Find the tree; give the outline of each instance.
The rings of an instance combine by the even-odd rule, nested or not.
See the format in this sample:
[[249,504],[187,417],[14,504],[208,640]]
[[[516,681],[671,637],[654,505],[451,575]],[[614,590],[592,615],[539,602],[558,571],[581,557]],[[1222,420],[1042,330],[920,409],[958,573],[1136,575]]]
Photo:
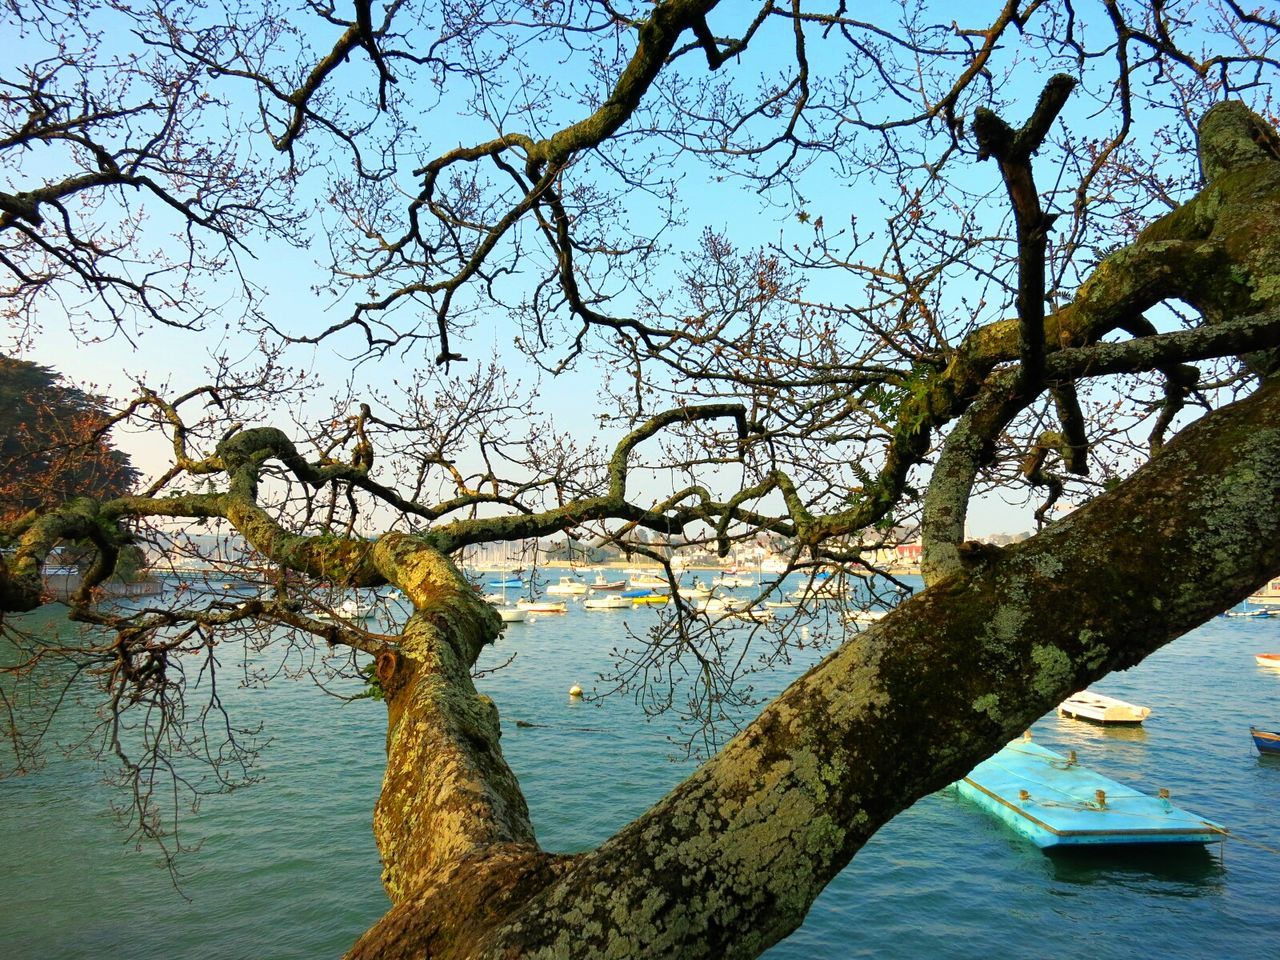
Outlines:
[[[371,669],[388,709],[388,768],[374,820],[392,909],[354,945],[352,956],[754,956],[795,928],[824,884],[901,808],[964,773],[1067,694],[1135,662],[1280,573],[1280,389],[1274,376],[1280,339],[1280,141],[1265,112],[1280,23],[1232,3],[995,2],[975,29],[907,3],[855,20],[845,4],[553,4],[510,1],[424,9],[356,3],[352,20],[329,8],[180,12],[115,5],[82,18],[89,33],[125,17],[138,50],[73,56],[77,28],[41,5],[28,12],[31,59],[5,85],[4,161],[28,182],[0,198],[0,258],[14,315],[33,319],[40,297],[82,295],[87,323],[124,324],[131,313],[196,326],[212,300],[172,296],[170,281],[241,264],[243,315],[269,349],[252,371],[221,362],[214,382],[181,392],[144,386],[115,415],[166,434],[173,464],[140,493],[50,506],[5,528],[19,545],[2,569],[0,608],[19,612],[39,605],[38,564],[58,542],[165,519],[229,524],[279,576],[269,596],[120,614],[74,602],[72,615],[103,630],[60,658],[96,670],[113,717],[147,710],[185,745],[182,664],[247,631],[287,630],[291,642],[344,647]],[[793,568],[861,567],[883,531],[920,519],[928,587],[802,677],[657,806],[592,852],[560,857],[539,849],[516,779],[501,757],[497,708],[473,684],[470,668],[501,627],[450,559],[469,546],[567,533],[655,556],[671,536],[729,549],[763,535],[787,538]],[[516,345],[552,374],[598,366],[619,439],[579,444],[527,418],[538,392],[458,352],[503,315],[517,324]],[[340,343],[370,365],[424,353],[432,363],[285,429],[266,424],[290,344]],[[328,327],[294,326],[259,303],[243,254],[256,242],[300,239],[326,227],[327,288],[351,307]],[[666,627],[681,643],[654,643],[631,677],[668,657],[696,661],[695,720],[709,721],[738,678],[704,640],[718,628],[677,600]],[[417,612],[393,638],[315,618],[305,585],[398,586]],[[975,494],[1021,483],[1042,499],[1037,536],[1001,550],[964,542],[965,515]],[[141,754],[118,745],[143,830],[158,835],[152,793],[166,738],[152,736]],[[131,262],[156,201],[185,241],[157,272]],[[718,206],[736,185],[782,215],[776,240],[744,246],[744,205]],[[14,676],[39,673],[43,641],[18,636]],[[59,163],[39,166],[29,154],[60,147]],[[267,139],[277,155],[257,154],[245,129]],[[444,146],[428,138],[455,111]],[[1050,521],[1064,495],[1080,508]],[[861,190],[880,190],[880,217]],[[665,493],[641,492],[655,473]]]
[[126,493],[139,476],[126,454],[113,448],[104,435],[109,416],[103,399],[60,382],[62,378],[46,367],[0,355],[0,478],[0,522],[11,523],[30,511],[61,504],[78,496],[107,499]]

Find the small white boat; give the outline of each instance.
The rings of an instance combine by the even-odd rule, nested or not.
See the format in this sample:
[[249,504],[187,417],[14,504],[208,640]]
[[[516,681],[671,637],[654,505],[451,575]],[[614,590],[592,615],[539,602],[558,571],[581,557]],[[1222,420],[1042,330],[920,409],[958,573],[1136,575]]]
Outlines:
[[808,600],[827,601],[837,599],[841,593],[841,584],[839,579],[829,577],[804,583],[799,590],[793,592],[789,595],[793,600],[802,601]]
[[1267,618],[1273,616],[1273,611],[1266,609],[1255,609],[1247,610],[1233,610],[1224,612],[1222,616],[1230,618]]
[[663,577],[649,573],[639,572],[630,576],[630,586],[634,588],[652,588],[656,587],[661,588],[668,588],[670,583]]
[[750,587],[754,585],[754,581],[749,578],[734,574],[726,573],[713,579],[713,585],[728,588]]
[[549,595],[565,596],[582,595],[588,593],[588,585],[572,576],[561,576],[558,582],[547,587],[546,592]]
[[1260,590],[1246,598],[1247,602],[1258,604],[1280,604],[1280,577],[1270,581]]
[[884,618],[890,612],[885,610],[855,610],[844,613],[843,618],[846,623],[874,623]]
[[1077,693],[1060,703],[1057,710],[1059,716],[1077,719],[1084,719],[1106,724],[1139,724],[1151,713],[1150,708],[1133,704],[1101,694],[1086,690]]
[[789,600],[772,600],[764,602],[764,606],[772,610],[795,610],[798,606],[797,602]]
[[496,611],[504,622],[525,622],[527,613],[526,609],[516,606],[496,606]]
[[584,609],[593,610],[628,609],[632,608],[632,599],[619,596],[607,596],[605,597],[592,597],[583,602]]
[[1280,668],[1280,653],[1263,653],[1255,655],[1256,663],[1261,666]]
[[731,613],[745,611],[750,607],[750,601],[744,598],[709,596],[695,603],[695,609],[699,612],[710,614]]
[[516,604],[518,608],[530,613],[567,613],[568,603],[565,601],[528,600],[521,598]]
[[591,589],[597,591],[620,591],[626,587],[627,581],[623,579],[610,581],[605,579],[603,572],[597,572],[595,579],[590,585]]
[[681,593],[688,597],[695,599],[710,597],[713,591],[708,587],[698,578],[691,587],[686,588],[682,588]]
[[332,620],[335,616],[340,619],[351,621],[364,620],[374,616],[374,607],[372,603],[353,597],[349,597],[333,607],[332,613],[327,610],[316,611],[315,618],[322,620]]
[[773,615],[771,611],[757,607],[750,607],[743,609],[730,612],[730,616],[736,619],[753,622],[768,622],[773,619]]

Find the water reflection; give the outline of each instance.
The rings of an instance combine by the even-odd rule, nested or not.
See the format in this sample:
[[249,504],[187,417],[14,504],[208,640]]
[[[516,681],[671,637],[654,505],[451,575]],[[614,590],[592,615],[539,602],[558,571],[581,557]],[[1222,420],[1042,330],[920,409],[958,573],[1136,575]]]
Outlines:
[[1221,843],[1209,847],[1198,844],[1138,844],[1090,848],[1060,849],[1045,852],[1044,861],[1047,876],[1055,882],[1075,886],[1102,884],[1140,890],[1147,896],[1167,896],[1190,897],[1223,893],[1225,873]]

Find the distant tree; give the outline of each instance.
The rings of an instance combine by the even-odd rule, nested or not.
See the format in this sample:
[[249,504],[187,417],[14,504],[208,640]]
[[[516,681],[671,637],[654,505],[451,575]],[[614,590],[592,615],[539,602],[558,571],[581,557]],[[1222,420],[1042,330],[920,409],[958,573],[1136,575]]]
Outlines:
[[105,401],[63,381],[62,376],[41,365],[0,355],[0,523],[9,523],[39,508],[51,508],[80,496],[106,500],[126,493],[139,478],[128,456],[112,446],[106,433],[109,419]]

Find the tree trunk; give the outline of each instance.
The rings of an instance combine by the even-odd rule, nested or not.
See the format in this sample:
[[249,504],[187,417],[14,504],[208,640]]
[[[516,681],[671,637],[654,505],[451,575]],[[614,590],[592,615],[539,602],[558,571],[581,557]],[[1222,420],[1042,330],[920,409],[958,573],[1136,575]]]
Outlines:
[[[1268,384],[1252,397],[1203,418],[1130,479],[1031,541],[992,554],[936,584],[845,645],[794,683],[721,752],[650,810],[593,852],[559,860],[537,851],[524,809],[504,788],[510,775],[498,754],[496,714],[465,677],[453,676],[454,693],[436,692],[435,679],[452,669],[417,652],[440,645],[440,632],[427,643],[405,633],[409,683],[392,697],[388,773],[377,821],[395,908],[357,944],[352,956],[633,957],[754,957],[798,927],[819,892],[880,826],[921,797],[962,776],[1066,696],[1116,669],[1123,669],[1242,598],[1280,567],[1280,385]],[[433,740],[445,731],[470,759]]]

